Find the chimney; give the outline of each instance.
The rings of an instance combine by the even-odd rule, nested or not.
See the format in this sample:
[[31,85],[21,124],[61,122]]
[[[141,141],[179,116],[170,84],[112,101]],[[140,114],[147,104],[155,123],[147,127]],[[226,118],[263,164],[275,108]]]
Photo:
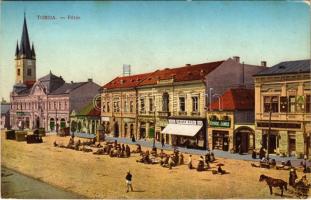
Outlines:
[[88,82],[93,82],[92,78],[88,78]]
[[233,59],[235,61],[238,63],[240,63],[240,57],[238,56],[234,56]]
[[267,67],[267,62],[265,61],[261,61],[261,66],[266,67]]

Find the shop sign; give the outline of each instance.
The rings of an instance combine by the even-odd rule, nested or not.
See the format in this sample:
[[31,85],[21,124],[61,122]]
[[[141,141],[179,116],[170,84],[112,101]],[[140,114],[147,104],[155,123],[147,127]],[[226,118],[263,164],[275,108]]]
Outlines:
[[203,125],[203,122],[201,121],[194,120],[190,120],[174,119],[169,119],[168,122],[169,120],[169,124],[176,124],[191,125]]
[[210,127],[217,127],[230,128],[230,121],[220,120],[210,120],[209,123]]
[[28,113],[22,112],[16,112],[16,115],[19,116],[24,116]]
[[102,119],[102,121],[109,122],[109,117],[107,117],[103,116]]

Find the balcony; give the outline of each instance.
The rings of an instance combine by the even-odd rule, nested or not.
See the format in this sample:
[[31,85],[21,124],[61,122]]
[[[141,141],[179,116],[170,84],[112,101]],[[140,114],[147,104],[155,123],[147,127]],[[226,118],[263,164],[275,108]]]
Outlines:
[[158,111],[158,116],[161,117],[169,117],[171,113],[167,111]]
[[200,116],[200,112],[194,111],[192,113],[191,111],[191,116]]
[[180,111],[179,110],[178,115],[183,116],[187,116],[187,112],[185,111]]

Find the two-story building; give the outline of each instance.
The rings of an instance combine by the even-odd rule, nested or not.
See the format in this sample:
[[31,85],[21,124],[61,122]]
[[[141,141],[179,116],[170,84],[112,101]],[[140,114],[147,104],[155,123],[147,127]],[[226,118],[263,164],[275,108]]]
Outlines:
[[[256,140],[256,148],[258,149],[262,146],[269,150],[269,153],[273,153],[290,156],[291,155],[301,157],[304,155],[310,155],[311,114],[310,101],[311,90],[310,71],[310,60],[299,60],[293,61],[282,62],[255,75],[255,100]],[[270,146],[266,146],[268,142]]]
[[[105,121],[105,127],[107,131],[115,136],[129,137],[132,133],[138,138],[154,138],[157,140],[164,138],[166,143],[185,146],[198,146],[202,148],[207,148],[207,134],[206,111],[208,107],[208,103],[227,89],[231,87],[243,86],[252,87],[254,83],[250,81],[253,74],[266,68],[265,66],[256,66],[241,64],[238,57],[233,58],[221,61],[193,65],[189,64],[182,67],[174,68],[167,68],[149,73],[130,76],[118,77],[113,80],[102,87],[102,121]],[[219,84],[225,77],[227,84]]]

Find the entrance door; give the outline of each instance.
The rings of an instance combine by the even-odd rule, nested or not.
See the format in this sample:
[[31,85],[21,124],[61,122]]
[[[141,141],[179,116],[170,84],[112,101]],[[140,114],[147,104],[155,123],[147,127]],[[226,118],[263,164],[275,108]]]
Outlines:
[[295,135],[289,135],[288,141],[289,145],[289,154],[292,156],[294,156],[296,149],[296,140]]
[[224,137],[223,140],[223,151],[228,151],[229,149],[229,144],[228,137]]
[[40,120],[38,116],[36,119],[36,128],[40,128]]
[[249,133],[245,132],[237,132],[236,135],[236,152],[239,152],[239,148],[241,148],[241,152],[243,153],[247,153],[248,152],[249,140]]
[[[274,153],[277,147],[277,143],[276,139],[277,140],[276,138],[277,136],[273,134],[270,134],[269,145],[269,153]],[[262,142],[263,140],[263,146],[266,150],[267,148],[267,134],[263,135]]]

